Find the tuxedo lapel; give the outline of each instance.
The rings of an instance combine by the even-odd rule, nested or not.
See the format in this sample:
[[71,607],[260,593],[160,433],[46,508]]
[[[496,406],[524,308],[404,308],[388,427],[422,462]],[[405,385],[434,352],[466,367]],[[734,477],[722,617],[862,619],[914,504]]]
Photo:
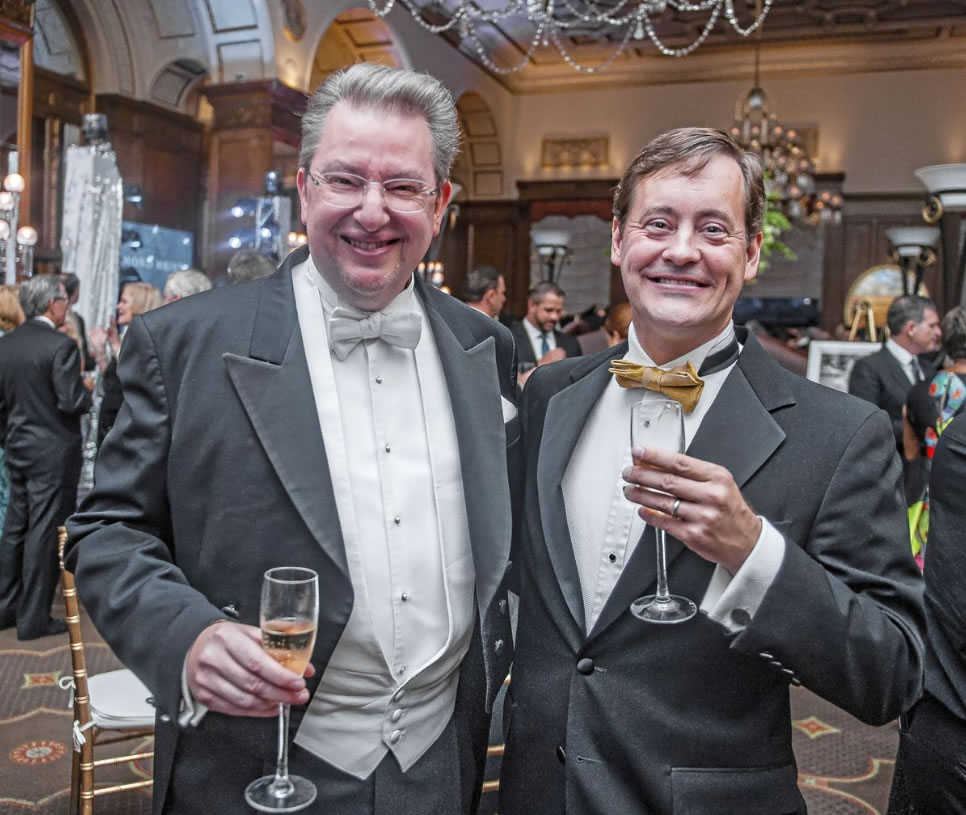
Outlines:
[[904,404],[906,396],[911,386],[911,382],[902,365],[887,348],[883,348],[881,352],[883,356],[881,369],[886,387],[898,402]]
[[457,311],[449,309],[444,317],[443,308],[453,305],[450,301],[433,303],[422,285],[417,282],[417,292],[422,299],[438,352],[451,403],[459,450],[465,503],[476,574],[477,599],[482,618],[499,587],[509,555],[511,533],[510,500],[505,456],[493,454],[495,450],[505,450],[506,443],[494,338],[490,335],[478,344]]
[[308,252],[291,254],[279,272],[267,280],[255,315],[249,357],[225,353],[224,358],[228,373],[256,433],[280,480],[307,526],[323,549],[349,579],[341,528],[295,306],[290,270],[304,259]]
[[[730,471],[739,489],[758,471],[784,440],[785,434],[771,416],[770,411],[794,402],[794,398],[768,370],[774,364],[753,337],[738,336],[745,346],[737,364],[731,371],[688,448],[687,455],[722,466]],[[653,592],[656,579],[655,534],[649,526],[622,572],[591,633],[591,637],[598,635],[617,619],[637,597]],[[667,562],[669,567],[686,549],[677,539],[667,536]],[[713,564],[706,562],[706,569],[698,570],[701,577],[706,577],[698,589],[703,594],[714,568]],[[690,597],[697,603],[701,597]]]
[[619,346],[606,355],[604,361],[593,365],[582,362],[571,371],[572,384],[551,397],[547,406],[538,456],[537,473],[538,503],[543,537],[558,584],[568,607],[581,632],[586,629],[582,593],[567,519],[562,487],[563,478],[578,440],[592,410],[611,377],[608,370],[611,359],[620,358],[627,346]]

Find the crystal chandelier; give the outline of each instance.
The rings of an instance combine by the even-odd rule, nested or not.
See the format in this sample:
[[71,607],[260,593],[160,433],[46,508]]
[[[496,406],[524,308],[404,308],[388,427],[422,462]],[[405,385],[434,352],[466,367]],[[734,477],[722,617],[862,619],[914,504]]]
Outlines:
[[783,126],[769,109],[768,99],[759,82],[760,45],[756,42],[755,53],[754,85],[737,103],[734,123],[730,131],[732,138],[745,149],[753,151],[760,156],[765,174],[766,190],[769,199],[791,219],[816,223],[820,221],[841,222],[842,197],[837,193],[816,190],[815,165],[798,131]]
[[[725,19],[740,36],[747,37],[761,25],[773,2],[766,0],[749,25],[743,28],[735,10],[734,0],[572,0],[507,0],[502,8],[491,9],[492,0],[398,0],[420,25],[434,34],[455,30],[463,44],[474,52],[486,68],[497,74],[509,74],[520,70],[527,65],[538,46],[553,44],[563,60],[575,70],[590,74],[603,71],[617,60],[633,40],[641,41],[648,37],[663,55],[681,57],[691,53],[705,41],[723,12]],[[513,66],[500,66],[493,61],[479,32],[481,28],[511,18],[526,20],[532,35],[521,60]],[[672,48],[663,43],[652,22],[670,9],[680,13],[709,15],[695,41],[683,47]],[[614,31],[621,40],[608,59],[597,65],[583,65],[573,57],[563,41],[568,34],[600,34]],[[368,0],[370,9],[376,16],[385,17],[393,8],[397,0]]]

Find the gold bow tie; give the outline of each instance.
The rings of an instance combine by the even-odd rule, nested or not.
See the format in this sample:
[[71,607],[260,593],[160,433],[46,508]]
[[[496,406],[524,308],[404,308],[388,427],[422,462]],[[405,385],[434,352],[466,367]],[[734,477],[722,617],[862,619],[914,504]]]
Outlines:
[[690,414],[697,405],[705,384],[691,362],[665,370],[660,368],[641,365],[625,359],[613,360],[609,372],[614,374],[619,385],[625,388],[644,388],[658,392],[680,403],[685,413]]

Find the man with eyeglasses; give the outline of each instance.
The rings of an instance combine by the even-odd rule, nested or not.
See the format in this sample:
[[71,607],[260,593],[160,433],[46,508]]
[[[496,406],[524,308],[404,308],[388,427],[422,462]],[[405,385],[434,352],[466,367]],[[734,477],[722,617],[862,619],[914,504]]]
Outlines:
[[74,508],[81,465],[80,416],[90,408],[91,398],[80,377],[80,353],[75,341],[56,330],[65,323],[69,302],[63,282],[55,275],[38,275],[21,283],[19,298],[26,320],[13,331],[0,338],[0,441],[3,445],[10,478],[10,498],[0,546],[0,628],[16,627],[19,640],[27,640],[67,632],[65,620],[51,618],[51,607],[58,580],[57,530]]
[[[513,337],[499,323],[424,284],[413,272],[438,231],[452,191],[448,176],[459,138],[455,104],[442,84],[427,75],[363,64],[332,75],[313,96],[304,117],[297,183],[308,240],[270,277],[185,300],[133,320],[118,364],[126,402],[99,456],[95,490],[71,521],[68,560],[89,613],[116,652],[149,686],[159,706],[154,784],[156,812],[209,814],[243,812],[242,792],[274,759],[277,704],[292,703],[290,770],[313,780],[319,793],[311,813],[453,815],[475,811],[487,741],[489,710],[513,655],[506,592],[519,422],[516,416]],[[309,566],[320,575],[321,609],[312,665],[305,681],[271,661],[259,647],[259,587],[265,569],[285,565]]]

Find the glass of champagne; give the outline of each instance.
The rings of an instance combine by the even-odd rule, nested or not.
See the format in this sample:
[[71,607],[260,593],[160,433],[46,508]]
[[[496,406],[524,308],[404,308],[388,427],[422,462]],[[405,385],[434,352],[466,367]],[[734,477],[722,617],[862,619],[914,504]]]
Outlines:
[[[260,609],[260,621],[262,645],[266,652],[283,666],[301,676],[308,665],[315,644],[319,602],[318,574],[312,570],[300,567],[279,567],[266,571],[263,578]],[[275,775],[264,776],[252,782],[245,791],[245,797],[250,806],[261,812],[286,813],[304,809],[315,800],[317,793],[315,785],[304,777],[288,775],[289,704],[279,704],[277,763]]]
[[[677,401],[666,399],[647,399],[632,405],[631,422],[631,447],[650,447],[680,453],[684,453],[684,428],[682,407]],[[657,544],[656,594],[640,597],[631,604],[630,610],[633,615],[646,622],[659,623],[678,623],[691,619],[697,612],[696,605],[688,598],[669,594],[667,576],[666,537],[664,529],[655,529]]]

